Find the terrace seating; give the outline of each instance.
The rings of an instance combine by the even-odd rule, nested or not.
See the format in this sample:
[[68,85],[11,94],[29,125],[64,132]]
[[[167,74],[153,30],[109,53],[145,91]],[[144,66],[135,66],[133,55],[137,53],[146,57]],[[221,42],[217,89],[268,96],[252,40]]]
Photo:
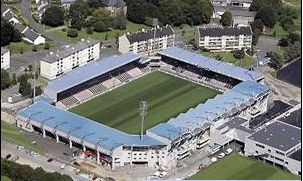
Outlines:
[[133,77],[126,72],[122,73],[116,76],[116,78],[122,82],[128,82],[129,80],[133,78]]
[[89,88],[89,89],[94,95],[99,94],[106,91],[107,90],[109,89],[101,84],[103,83],[98,83],[100,84],[97,84]]
[[151,69],[148,67],[144,67],[140,69],[142,70],[141,71],[144,73],[150,72]]
[[143,72],[138,68],[136,67],[132,69],[127,72],[128,74],[134,78],[140,76]]
[[87,90],[84,90],[80,92],[76,93],[78,94],[73,95],[74,97],[80,101],[83,101],[93,96],[93,93],[90,91],[86,89]]
[[69,97],[62,99],[61,102],[67,107],[68,107],[75,104],[79,102],[74,96],[69,96]]
[[113,88],[113,87],[118,85],[121,84],[121,81],[118,79],[114,77],[112,77],[112,78],[107,80],[102,83],[102,85],[109,89]]

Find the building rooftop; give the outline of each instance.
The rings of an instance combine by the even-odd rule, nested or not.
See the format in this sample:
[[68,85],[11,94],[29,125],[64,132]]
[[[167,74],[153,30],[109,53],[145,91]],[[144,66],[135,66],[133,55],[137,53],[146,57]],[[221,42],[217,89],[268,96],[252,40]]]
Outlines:
[[45,127],[56,128],[60,131],[66,133],[70,132],[70,135],[88,142],[95,145],[98,145],[98,142],[101,141],[102,148],[109,152],[115,148],[123,145],[130,146],[154,146],[163,145],[165,144],[148,136],[144,136],[141,142],[139,135],[131,135],[91,120],[70,112],[62,110],[45,102],[36,102],[28,107],[18,112],[18,115],[24,117],[28,118],[30,116],[32,121],[36,122],[41,125],[42,121]]
[[218,127],[217,129],[219,129],[219,130],[227,126],[230,128],[228,129],[232,129],[240,126],[244,123],[248,121],[248,120],[245,119],[240,117],[234,117],[233,119]]
[[290,155],[289,156],[289,157],[294,159],[298,161],[301,161],[302,157],[302,152],[300,148],[299,150],[295,152]]
[[27,26],[25,26],[20,23],[16,23],[14,26],[20,33],[24,31],[26,27]]
[[228,27],[224,27],[220,25],[212,26],[207,25],[199,27],[198,26],[198,30],[201,38],[206,36],[213,37],[230,36],[235,36],[244,35],[249,36],[253,34],[251,29],[250,26],[240,26]]
[[103,0],[103,3],[108,7],[122,7],[126,6],[126,2],[125,4],[124,0]]
[[291,113],[290,114],[289,116],[285,117],[279,119],[279,121],[281,121],[288,124],[295,126],[299,128],[302,128],[302,115],[301,108]]
[[5,54],[5,53],[9,52],[9,49],[5,48],[6,47],[1,47],[1,55]]
[[260,73],[232,65],[228,63],[214,59],[214,58],[207,57],[200,54],[193,53],[184,49],[176,47],[170,47],[158,53],[160,54],[160,55],[168,57],[196,66],[224,75],[230,77],[243,81],[250,80],[254,81],[256,80],[260,80],[264,78],[264,76]]
[[75,2],[77,0],[60,0],[61,4],[70,4]]
[[248,8],[244,8],[231,6],[214,6],[214,11],[217,12],[222,12],[222,14],[226,11],[228,11],[232,13],[233,17],[235,16],[250,17],[255,17],[256,13],[255,11],[249,11],[249,9]]
[[283,151],[285,152],[301,143],[301,129],[279,121],[277,121],[260,130],[248,137],[250,139],[265,145],[267,145]]
[[1,3],[1,15],[3,15],[3,13],[9,9],[11,8],[5,4],[2,5]]
[[56,52],[52,52],[51,54],[47,55],[41,59],[44,61],[49,63],[53,63],[61,59],[71,55],[72,54],[78,51],[80,51],[100,42],[96,40],[84,40],[72,45],[69,45],[62,48],[65,48]]
[[35,41],[40,35],[34,31],[30,28],[27,28],[25,32],[23,33],[25,37],[32,41]]
[[251,134],[255,132],[254,131],[243,126],[239,126],[235,129]]
[[[183,133],[195,132],[195,130],[202,127],[207,128],[211,122],[215,121],[219,117],[228,116],[229,114],[233,114],[237,112],[239,107],[245,107],[245,103],[250,105],[250,101],[261,94],[262,94],[270,90],[266,86],[256,83],[252,81],[246,81],[239,84],[232,89],[228,90],[212,99],[207,100],[205,103],[202,103],[188,110],[187,112],[179,114],[177,117],[169,119],[166,123],[159,124],[154,127],[149,129],[148,132],[164,137],[170,140],[174,140],[185,134]],[[235,122],[243,124],[246,120],[240,118],[236,118]],[[231,121],[230,126],[234,126]]]
[[[146,41],[154,38],[154,33],[155,29],[153,27],[151,30],[147,31],[144,30],[142,31],[130,34],[126,34],[126,36],[130,43],[131,44],[135,42]],[[170,25],[167,25],[156,29],[156,38],[172,35],[174,34],[174,30],[173,29]]]

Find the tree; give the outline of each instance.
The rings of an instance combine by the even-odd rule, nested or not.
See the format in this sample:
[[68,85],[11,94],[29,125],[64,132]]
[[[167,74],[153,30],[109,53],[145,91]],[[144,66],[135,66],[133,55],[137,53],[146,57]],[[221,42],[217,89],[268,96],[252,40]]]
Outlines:
[[231,26],[233,24],[233,20],[232,13],[229,11],[225,11],[222,15],[220,21],[220,23],[224,26]]
[[274,8],[270,6],[266,6],[261,8],[260,8],[256,15],[255,19],[260,19],[264,25],[270,28],[273,28],[276,23],[277,23],[278,19],[276,8],[275,10]]
[[87,27],[89,28],[86,28],[86,33],[89,34],[93,34],[93,29],[91,27]]
[[245,53],[244,49],[240,49],[242,50],[236,50],[232,52],[234,57],[237,59],[243,59],[245,57]]
[[296,58],[300,56],[301,56],[301,43],[298,41],[294,42],[296,43],[290,44],[289,44],[288,48],[287,46],[286,53],[285,52],[286,56],[287,54],[288,60],[291,60]]
[[297,41],[301,42],[301,38],[300,34],[292,32],[293,33],[288,33],[290,34],[286,37],[289,39],[290,43],[292,43],[292,44],[296,42]]
[[12,79],[11,83],[12,85],[16,85],[17,83],[16,74],[14,72],[12,75]]
[[110,12],[107,10],[103,8],[97,8],[92,14],[92,16],[89,21],[90,21],[90,24],[94,27],[94,31],[101,32],[107,31],[111,28],[113,27],[114,23],[114,17],[112,17]]
[[68,38],[69,37],[72,37],[73,38],[78,36],[78,32],[77,29],[69,29],[67,33]]
[[38,50],[36,45],[33,45],[32,50],[33,52],[37,52]]
[[289,39],[285,37],[284,37],[279,40],[278,45],[282,47],[287,47],[289,44]]
[[1,90],[3,90],[7,88],[9,88],[9,87],[11,84],[11,80],[9,74],[6,70],[2,69],[1,70]]
[[265,6],[270,6],[279,11],[282,7],[282,1],[280,0],[253,0],[251,4],[249,9],[252,11],[257,11],[261,8]]
[[127,18],[131,21],[135,23],[139,23],[141,24],[145,22],[146,12],[145,13],[145,8],[146,4],[144,0],[133,0],[129,2],[128,7],[127,14]]
[[27,96],[31,94],[31,84],[27,81],[27,77],[25,75],[21,75],[20,78],[19,93],[23,96]]
[[127,25],[127,21],[126,17],[123,12],[119,12],[116,17],[115,22],[115,27],[116,29],[120,29],[122,30],[126,29]]
[[64,12],[61,7],[55,6],[51,6],[47,8],[46,8],[45,12],[42,15],[42,23],[50,26],[55,27],[62,25],[64,25]]
[[10,23],[5,19],[1,16],[1,46],[4,46],[9,45],[10,42],[20,42],[22,37],[20,32],[15,29],[11,23]]
[[87,3],[82,0],[77,0],[72,4],[71,5],[69,9],[69,13],[68,16],[70,27],[73,28],[80,30],[85,24],[86,22],[86,18],[88,17],[89,13],[89,7]]
[[282,56],[279,54],[275,52],[270,52],[269,54],[270,60],[270,64],[273,68],[278,69],[280,69],[282,67],[283,63]]

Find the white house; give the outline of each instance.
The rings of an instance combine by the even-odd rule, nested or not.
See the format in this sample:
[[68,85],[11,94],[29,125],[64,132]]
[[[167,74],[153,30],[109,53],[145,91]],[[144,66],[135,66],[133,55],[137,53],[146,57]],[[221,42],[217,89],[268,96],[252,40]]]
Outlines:
[[14,24],[14,27],[23,35],[22,39],[30,43],[36,45],[43,44],[47,41],[46,40],[42,35],[37,33],[29,27],[27,26],[25,26],[19,23],[15,23],[17,24]]
[[56,52],[52,52],[48,55],[42,58],[40,62],[40,75],[48,79],[54,79],[67,72],[73,69],[86,64],[91,61],[98,59],[99,59],[100,55],[100,42],[93,40],[83,40],[79,42],[78,43],[71,46],[66,46],[65,49]]
[[10,66],[10,50],[3,47],[1,47],[1,69],[8,69]]
[[123,35],[119,37],[119,46],[118,50],[122,53],[132,52],[144,56],[150,56],[154,55],[160,51],[166,49],[166,48],[174,46],[175,37],[175,33],[172,27],[168,25],[165,26],[160,28],[161,27],[155,28],[157,29],[152,28],[151,30],[147,31],[143,30],[132,34],[128,33]]

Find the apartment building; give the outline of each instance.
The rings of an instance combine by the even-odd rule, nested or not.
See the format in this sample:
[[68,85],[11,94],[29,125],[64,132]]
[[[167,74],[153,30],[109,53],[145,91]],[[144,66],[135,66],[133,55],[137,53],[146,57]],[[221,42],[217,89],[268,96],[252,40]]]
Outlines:
[[132,52],[144,56],[150,56],[154,55],[160,51],[166,49],[167,47],[171,47],[174,46],[175,42],[175,33],[172,27],[168,25],[167,25],[163,27],[152,28],[151,30],[147,31],[143,30],[132,34],[128,33],[123,35],[119,37],[119,46],[118,50],[122,53]]
[[301,175],[301,129],[297,127],[278,121],[276,121],[246,138],[244,150],[246,156],[252,156],[263,160],[276,166],[282,167],[287,169],[294,174]]
[[251,49],[252,45],[252,34],[253,34],[250,26],[244,25],[238,25],[230,27],[225,27],[218,25],[207,25],[205,26],[197,27],[195,38],[196,39],[196,43],[198,47],[212,51],[218,51],[216,52],[225,51],[239,50],[243,48],[246,50]]
[[10,50],[3,47],[1,47],[1,69],[8,69],[10,66]]
[[79,42],[78,43],[71,46],[66,46],[63,50],[55,52],[52,52],[48,55],[42,58],[40,62],[40,75],[48,79],[54,79],[67,72],[73,69],[86,64],[87,63],[94,60],[99,59],[100,55],[100,42],[92,40],[83,40]]

